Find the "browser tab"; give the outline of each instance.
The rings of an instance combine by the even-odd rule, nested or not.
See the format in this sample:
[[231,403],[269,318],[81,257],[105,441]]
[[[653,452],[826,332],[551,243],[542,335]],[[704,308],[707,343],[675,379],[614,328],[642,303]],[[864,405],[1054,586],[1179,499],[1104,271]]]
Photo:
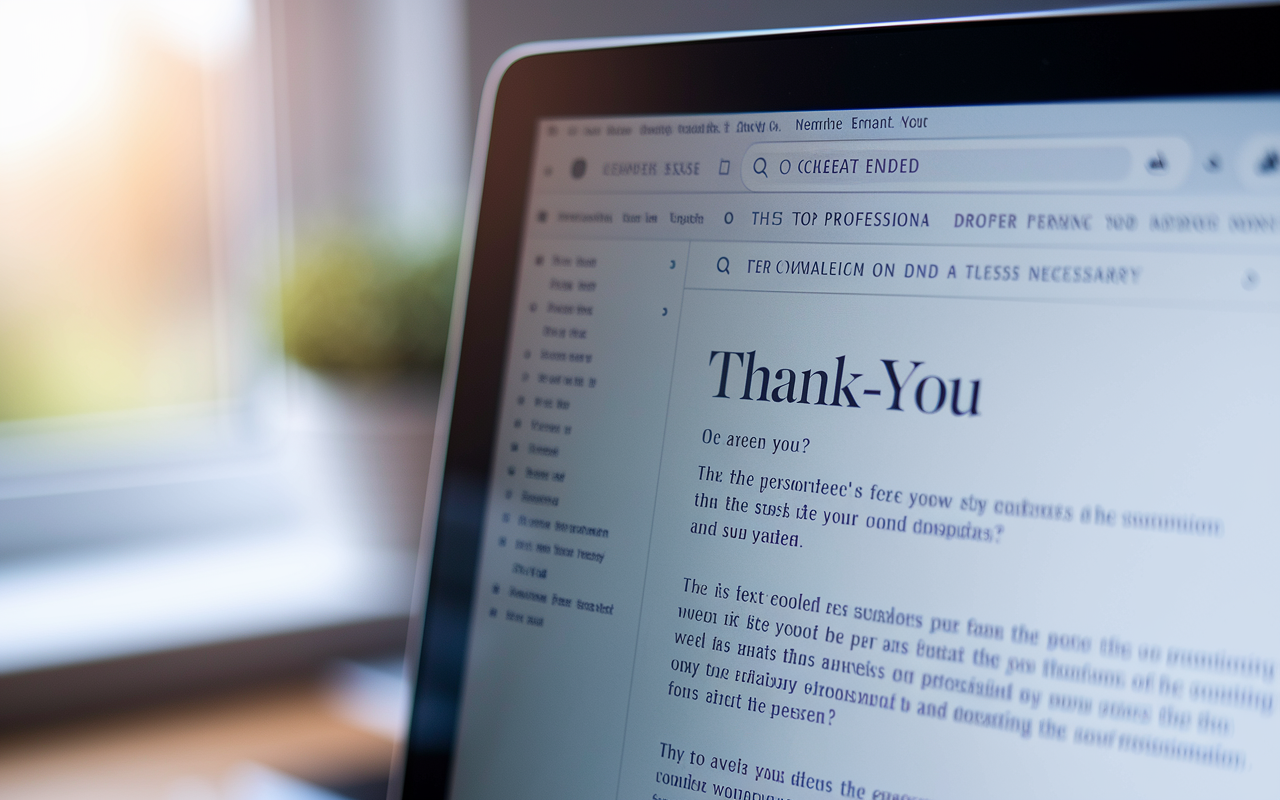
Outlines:
[[808,132],[815,131],[838,131],[844,129],[844,120],[832,117],[827,117],[819,119],[808,119],[797,117],[795,120],[795,130]]

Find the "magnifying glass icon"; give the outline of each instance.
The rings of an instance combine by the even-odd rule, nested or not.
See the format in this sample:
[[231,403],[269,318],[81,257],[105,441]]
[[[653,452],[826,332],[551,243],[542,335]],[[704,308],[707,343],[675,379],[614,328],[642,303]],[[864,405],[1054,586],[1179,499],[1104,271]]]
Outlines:
[[721,256],[717,261],[716,266],[717,271],[724,274],[729,274],[729,260],[725,257]]
[[753,167],[753,171],[757,174],[767,178],[767,163],[766,159],[762,157],[758,157],[754,162]]

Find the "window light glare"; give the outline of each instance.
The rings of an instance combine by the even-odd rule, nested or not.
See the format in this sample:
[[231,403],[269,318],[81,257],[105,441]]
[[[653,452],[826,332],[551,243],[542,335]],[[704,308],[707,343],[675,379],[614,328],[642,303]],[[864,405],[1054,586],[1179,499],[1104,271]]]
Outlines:
[[250,40],[253,28],[253,12],[250,0],[145,0],[142,8],[145,19],[154,34],[165,44],[184,56],[210,66],[218,66],[228,61],[243,50]]
[[113,3],[90,0],[0,0],[0,154],[21,151],[71,129],[105,101],[119,44],[118,17]]

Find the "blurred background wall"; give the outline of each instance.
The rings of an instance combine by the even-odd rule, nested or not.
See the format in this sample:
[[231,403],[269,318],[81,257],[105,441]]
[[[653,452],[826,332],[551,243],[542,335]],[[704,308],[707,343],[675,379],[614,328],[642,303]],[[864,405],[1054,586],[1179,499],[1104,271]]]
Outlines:
[[466,90],[466,9],[462,0],[280,0],[273,5],[282,78],[287,85],[284,105],[294,218],[301,229],[358,223],[412,240],[450,234],[460,215],[469,165],[471,112]]

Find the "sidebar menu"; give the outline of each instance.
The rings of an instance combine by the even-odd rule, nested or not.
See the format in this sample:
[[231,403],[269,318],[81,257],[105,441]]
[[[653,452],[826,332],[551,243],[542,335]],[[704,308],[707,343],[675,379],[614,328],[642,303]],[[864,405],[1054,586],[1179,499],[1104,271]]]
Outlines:
[[[540,773],[566,795],[581,793],[585,774],[603,797],[615,792],[626,712],[689,243],[530,239],[522,256],[475,599],[458,754],[458,780],[476,782],[462,796],[509,796],[519,788],[508,783],[513,775]],[[492,764],[494,746],[506,768],[496,771],[464,763],[475,752]],[[574,769],[547,773],[571,752]],[[469,747],[470,736],[487,738],[483,747]],[[556,738],[545,736],[548,721],[555,720]]]

